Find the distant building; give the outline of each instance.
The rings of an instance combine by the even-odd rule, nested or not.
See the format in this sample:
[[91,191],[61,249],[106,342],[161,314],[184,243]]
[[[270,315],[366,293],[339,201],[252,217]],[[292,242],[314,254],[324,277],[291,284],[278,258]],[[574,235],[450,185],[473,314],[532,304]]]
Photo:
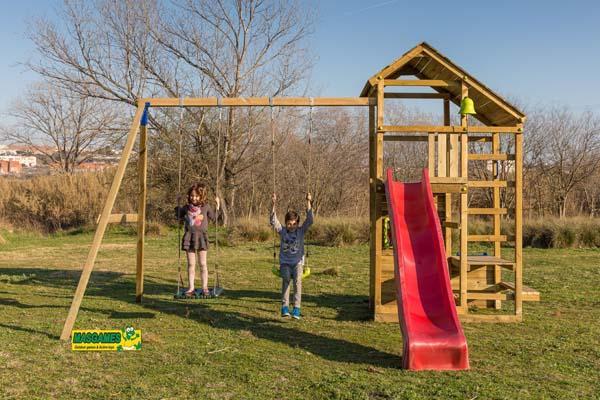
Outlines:
[[0,174],[20,174],[22,171],[22,166],[18,161],[12,160],[0,160]]
[[0,160],[5,161],[13,161],[17,162],[23,166],[23,167],[32,168],[36,167],[37,163],[37,158],[34,156],[25,156],[13,154],[6,154],[6,150],[4,153],[0,153]]

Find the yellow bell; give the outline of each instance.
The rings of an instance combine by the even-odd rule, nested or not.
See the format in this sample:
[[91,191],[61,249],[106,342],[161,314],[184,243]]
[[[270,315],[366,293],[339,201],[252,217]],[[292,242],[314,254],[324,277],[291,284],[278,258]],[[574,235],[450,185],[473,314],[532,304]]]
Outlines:
[[462,99],[459,114],[464,115],[471,115],[476,114],[475,108],[474,107],[474,103],[472,99],[468,97],[466,97]]

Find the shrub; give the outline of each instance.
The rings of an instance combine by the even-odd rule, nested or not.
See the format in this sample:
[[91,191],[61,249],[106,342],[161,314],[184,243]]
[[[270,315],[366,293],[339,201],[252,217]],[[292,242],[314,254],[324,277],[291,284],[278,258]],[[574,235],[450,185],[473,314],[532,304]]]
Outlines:
[[580,227],[578,237],[578,241],[581,247],[600,247],[600,225],[596,225],[592,223],[583,223]]

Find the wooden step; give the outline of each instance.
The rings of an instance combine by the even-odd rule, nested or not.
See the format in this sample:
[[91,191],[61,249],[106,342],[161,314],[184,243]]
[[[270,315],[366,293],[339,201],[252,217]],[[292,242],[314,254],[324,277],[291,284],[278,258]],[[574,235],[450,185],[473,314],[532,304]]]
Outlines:
[[[511,261],[496,257],[492,256],[468,256],[467,259],[468,271],[484,266],[492,266],[496,265],[512,270],[514,269],[515,263]],[[456,267],[460,267],[460,256],[451,256],[449,260],[452,266]]]
[[[539,291],[536,290],[527,286],[523,285],[522,288],[523,301],[540,301],[540,295]],[[513,291],[514,293],[515,287],[513,282],[500,282],[499,284],[500,286]]]

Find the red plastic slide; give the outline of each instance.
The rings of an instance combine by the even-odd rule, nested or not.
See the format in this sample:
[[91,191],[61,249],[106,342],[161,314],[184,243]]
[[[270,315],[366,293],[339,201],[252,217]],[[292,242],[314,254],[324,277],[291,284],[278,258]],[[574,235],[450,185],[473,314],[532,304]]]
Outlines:
[[395,270],[398,310],[404,343],[403,367],[412,370],[463,370],[469,368],[467,343],[457,314],[450,282],[446,258],[440,225],[435,207],[427,169],[423,170],[423,181],[418,183],[400,183],[393,180],[392,170],[388,169],[387,173],[386,192],[391,224],[394,249]]

